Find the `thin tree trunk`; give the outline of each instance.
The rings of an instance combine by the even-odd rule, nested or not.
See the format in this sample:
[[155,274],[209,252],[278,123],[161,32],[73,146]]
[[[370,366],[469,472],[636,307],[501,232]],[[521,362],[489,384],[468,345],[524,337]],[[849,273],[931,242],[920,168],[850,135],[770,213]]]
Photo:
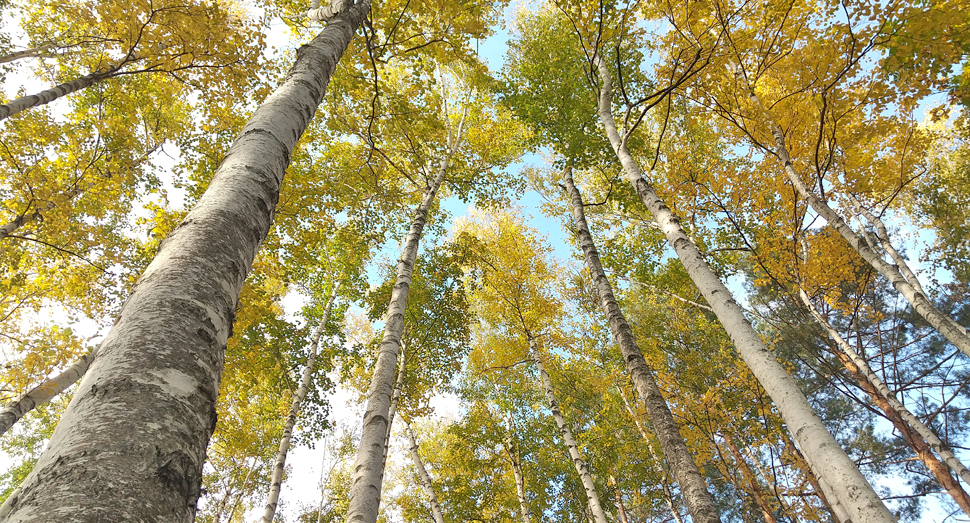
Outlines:
[[453,138],[449,132],[449,143],[435,180],[426,190],[422,202],[417,208],[407,236],[403,252],[398,262],[397,274],[385,319],[385,328],[369,390],[362,426],[363,431],[355,465],[346,522],[351,523],[377,523],[384,469],[385,440],[390,428],[388,415],[403,330],[404,319],[411,278],[423,229],[431,206],[460,143],[464,121],[464,115]]
[[755,475],[738,448],[734,443],[732,437],[726,433],[723,436],[724,440],[741,472],[743,480],[750,485],[752,497],[759,508],[766,523],[777,523],[777,520],[765,496],[764,492]]
[[[875,404],[879,407],[913,449],[919,458],[953,500],[966,514],[970,515],[970,496],[950,473],[948,466],[964,480],[970,482],[970,471],[954,454],[931,429],[924,424],[900,402],[889,388],[868,365],[865,359],[861,357],[826,319],[820,314],[803,289],[799,289],[799,297],[815,319],[838,346],[837,356],[847,370]],[[935,450],[943,459],[942,463],[931,451]]]
[[648,415],[660,442],[661,450],[668,462],[684,496],[688,509],[697,523],[719,523],[720,518],[697,466],[693,460],[670,410],[637,343],[632,330],[616,300],[610,283],[603,268],[585,217],[583,200],[573,180],[571,167],[566,167],[564,178],[572,205],[572,212],[579,242],[585,256],[586,265],[596,286],[602,308],[606,316],[615,340],[621,351],[627,371],[646,407]]
[[97,347],[90,352],[84,355],[73,364],[57,376],[35,387],[19,398],[4,407],[0,414],[0,436],[8,430],[25,415],[36,407],[49,401],[75,383],[84,375],[97,353]]
[[384,450],[382,462],[382,469],[385,468],[388,456],[393,424],[403,388],[404,374],[406,363],[406,347],[402,340],[399,353],[400,361],[395,386],[391,398],[388,415],[387,431],[385,437]]
[[314,372],[318,355],[319,341],[326,327],[335,300],[341,283],[336,282],[327,301],[322,318],[312,338],[308,359],[302,374],[300,383],[294,395],[280,442],[273,469],[268,497],[262,520],[263,523],[272,523],[275,516],[282,484],[287,454],[289,449],[292,433],[301,409],[302,403],[306,396],[312,376]]
[[891,522],[895,519],[852,461],[825,427],[791,377],[765,345],[727,289],[716,275],[694,243],[690,241],[676,217],[642,176],[640,169],[617,131],[612,115],[612,78],[609,70],[601,58],[596,57],[595,61],[603,84],[599,95],[599,115],[611,144],[626,173],[627,178],[657,222],[691,278],[715,312],[743,359],[774,402],[803,452],[809,465],[819,478],[828,480],[838,492],[856,522]]
[[855,196],[849,195],[853,204],[857,209],[874,227],[879,244],[889,255],[905,278],[914,288],[916,292],[926,297],[928,297],[917,277],[910,267],[907,261],[893,246],[886,227],[883,221],[863,206]]
[[531,512],[526,499],[524,475],[521,466],[521,458],[514,440],[514,429],[511,414],[508,414],[505,419],[508,434],[505,441],[506,453],[508,454],[512,469],[523,523],[531,523]]
[[114,76],[121,64],[117,64],[105,71],[98,71],[59,85],[36,94],[20,97],[0,106],[0,121],[25,110],[52,102],[57,99],[91,86],[107,78]]
[[560,410],[549,374],[546,371],[534,339],[531,333],[527,333],[529,343],[533,359],[537,366],[541,382],[554,419],[560,431],[576,470],[584,487],[592,517],[595,523],[607,523],[607,519],[602,507],[593,481],[584,462],[581,452]]
[[54,46],[50,44],[46,44],[38,47],[23,50],[10,53],[1,57],[0,58],[0,64],[15,61],[24,58],[33,57],[42,55]]
[[667,472],[659,465],[660,460],[656,455],[652,444],[647,433],[641,424],[636,414],[621,388],[617,386],[619,392],[627,410],[634,422],[641,436],[647,445],[648,451],[653,459],[653,464],[654,472],[658,475],[665,500],[672,515],[676,523],[683,523],[679,510],[674,502],[674,498],[668,483]]
[[444,519],[442,513],[433,485],[432,480],[420,456],[418,444],[409,424],[405,419],[405,431],[410,443],[410,452],[419,476],[422,486],[429,498],[430,506],[435,523],[444,523]]
[[260,105],[214,174],[210,186],[182,222],[170,233],[137,283],[33,471],[0,511],[4,523],[63,521],[191,521],[196,511],[206,447],[216,423],[215,407],[225,351],[239,294],[260,244],[269,231],[284,173],[295,145],[321,101],[334,68],[370,7],[370,0],[361,0],[332,21],[316,38],[301,48],[295,64],[278,88]]
[[610,482],[614,488],[614,495],[618,510],[619,522],[622,523],[629,523],[622,497],[619,487],[618,483],[615,477],[611,473],[610,478]]
[[781,128],[770,116],[753,89],[748,87],[748,98],[765,113],[766,121],[775,140],[775,149],[772,151],[782,164],[785,173],[798,192],[819,216],[835,229],[864,260],[878,272],[889,280],[895,289],[902,295],[918,314],[964,354],[970,357],[970,336],[965,328],[937,309],[900,271],[897,267],[887,262],[868,245],[862,235],[856,233],[836,211],[818,197],[804,182],[792,163]]

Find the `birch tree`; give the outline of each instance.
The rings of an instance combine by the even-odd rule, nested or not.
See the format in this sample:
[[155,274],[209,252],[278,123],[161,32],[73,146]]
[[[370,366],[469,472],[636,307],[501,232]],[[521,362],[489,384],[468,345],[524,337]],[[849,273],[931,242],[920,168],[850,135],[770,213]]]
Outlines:
[[[233,309],[257,249],[268,230],[290,151],[322,98],[330,74],[370,6],[367,1],[351,5],[305,48],[282,85],[262,105],[231,150],[202,199],[169,237],[140,280],[91,367],[35,469],[2,508],[5,521],[31,521],[48,518],[70,505],[71,517],[92,517],[108,513],[138,518],[148,517],[191,518],[198,498],[204,449],[216,422],[213,415],[222,365],[222,352],[231,327]],[[111,495],[92,497],[76,488],[93,482],[111,487]],[[132,468],[147,456],[153,456],[151,467]],[[168,422],[161,426],[154,421],[167,417]]]

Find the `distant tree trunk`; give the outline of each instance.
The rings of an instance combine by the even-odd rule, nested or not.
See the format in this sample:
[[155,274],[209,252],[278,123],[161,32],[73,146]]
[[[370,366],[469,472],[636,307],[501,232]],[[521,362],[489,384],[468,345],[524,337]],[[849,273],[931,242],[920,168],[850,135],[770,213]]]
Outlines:
[[576,470],[584,487],[593,521],[597,523],[607,523],[607,519],[602,507],[595,485],[582,457],[581,451],[568,426],[560,409],[550,377],[546,371],[536,343],[531,333],[527,333],[533,360],[537,365],[542,386],[554,419],[560,431]]
[[508,414],[505,419],[507,431],[507,436],[505,440],[505,449],[511,465],[516,486],[516,491],[523,523],[531,523],[531,511],[527,503],[525,491],[525,484],[523,472],[521,466],[521,457],[518,451],[518,447],[514,440],[514,426],[512,420],[511,414]]
[[422,486],[429,498],[430,506],[435,523],[444,523],[444,519],[442,513],[434,488],[431,478],[420,456],[418,444],[409,424],[405,419],[405,431],[410,443],[410,452],[419,476]]
[[391,398],[403,330],[405,312],[413,269],[420,241],[430,208],[443,182],[451,161],[460,143],[464,121],[464,116],[454,137],[449,134],[447,149],[435,179],[426,190],[422,201],[418,207],[406,238],[404,249],[398,263],[397,274],[386,315],[384,332],[369,390],[362,424],[363,430],[355,465],[346,522],[351,523],[376,523],[378,517],[384,468],[385,440],[390,429],[389,416]]
[[585,258],[585,263],[597,289],[601,305],[611,329],[615,341],[620,348],[627,371],[646,407],[648,415],[660,442],[661,450],[666,458],[678,483],[693,519],[699,523],[717,523],[720,519],[704,480],[693,460],[670,410],[637,343],[632,330],[616,300],[610,283],[601,264],[598,253],[585,217],[583,200],[573,180],[571,167],[566,167],[563,178],[572,203],[572,212],[579,242]]
[[78,381],[85,373],[97,354],[97,348],[84,355],[77,361],[57,376],[35,387],[19,398],[4,407],[0,414],[0,436],[7,431],[26,414],[38,406],[46,403]]
[[370,7],[370,0],[361,0],[332,21],[316,38],[301,48],[295,64],[278,88],[258,108],[215,173],[207,190],[181,223],[166,238],[155,257],[139,279],[33,471],[0,511],[4,523],[64,521],[192,521],[200,491],[205,450],[216,423],[215,407],[225,351],[239,294],[260,244],[269,231],[283,177],[295,145],[321,101],[334,68]]
[[685,233],[678,219],[643,177],[640,169],[617,130],[612,114],[612,82],[611,73],[602,59],[596,56],[595,61],[602,83],[599,95],[598,112],[606,134],[631,184],[664,233],[668,242],[677,254],[687,272],[714,311],[747,365],[771,397],[803,452],[807,461],[818,477],[830,483],[851,513],[854,522],[894,522],[895,519],[852,461],[825,427],[791,377],[766,346],[697,247]]
[[399,353],[400,361],[395,386],[391,398],[388,415],[387,430],[385,438],[383,458],[382,461],[382,468],[386,468],[386,464],[389,451],[389,447],[392,433],[393,424],[403,388],[404,375],[406,364],[406,348],[402,340]]
[[775,141],[775,149],[769,149],[779,160],[787,177],[799,193],[819,216],[835,229],[864,260],[891,283],[896,290],[902,295],[918,314],[964,354],[970,357],[970,336],[965,328],[935,307],[919,289],[901,273],[898,267],[887,262],[869,246],[862,235],[856,233],[842,217],[806,185],[792,163],[785,141],[784,134],[780,127],[768,114],[754,90],[748,87],[748,98],[765,113],[765,119]]
[[106,70],[98,71],[59,85],[36,94],[20,97],[0,106],[0,121],[25,110],[52,102],[57,99],[91,86],[105,79],[116,75],[123,63],[113,65]]
[[0,64],[12,62],[24,58],[39,56],[44,54],[54,46],[50,44],[46,44],[38,47],[23,50],[10,53],[1,57],[0,58]]
[[727,446],[731,453],[737,466],[741,472],[743,481],[749,485],[750,492],[756,504],[759,508],[766,523],[777,523],[777,520],[761,486],[758,481],[756,476],[735,444],[730,434],[724,433],[723,437]]
[[308,359],[302,374],[300,383],[294,395],[284,428],[273,467],[268,498],[261,523],[272,523],[275,516],[282,484],[287,454],[289,449],[292,433],[308,390],[311,379],[315,369],[320,339],[325,329],[340,286],[338,281],[332,289],[324,310],[322,318],[312,337]]
[[[814,318],[836,344],[835,353],[844,367],[874,403],[900,433],[937,481],[966,514],[970,516],[970,496],[950,473],[948,466],[966,481],[970,482],[970,471],[943,442],[934,431],[924,424],[897,399],[895,395],[870,367],[867,363],[823,316],[815,307],[803,289],[799,289],[799,296]],[[945,462],[941,462],[931,450],[936,451]]]

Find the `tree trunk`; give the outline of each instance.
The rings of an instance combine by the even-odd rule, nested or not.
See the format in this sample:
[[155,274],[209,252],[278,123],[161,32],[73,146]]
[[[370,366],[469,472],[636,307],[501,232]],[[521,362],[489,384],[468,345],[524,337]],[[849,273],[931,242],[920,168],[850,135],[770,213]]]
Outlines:
[[533,359],[537,366],[541,382],[554,419],[561,433],[572,461],[584,487],[593,521],[597,523],[607,523],[607,519],[602,507],[593,481],[583,460],[581,452],[560,410],[549,374],[546,371],[534,339],[531,333],[527,333],[529,344],[533,355]]
[[346,521],[350,523],[377,523],[384,469],[385,440],[390,429],[389,410],[403,328],[405,312],[412,273],[420,241],[430,208],[449,168],[451,159],[459,145],[464,117],[453,141],[449,138],[448,147],[436,177],[431,186],[426,189],[422,202],[417,208],[407,236],[403,252],[398,262],[397,274],[385,319],[385,328],[369,390],[362,426],[363,430],[355,466]]
[[25,415],[36,407],[49,401],[75,383],[84,375],[92,361],[96,358],[97,348],[81,357],[81,358],[57,376],[35,387],[21,397],[7,405],[0,412],[0,436],[8,430]]
[[787,434],[783,432],[784,444],[794,462],[794,466],[804,474],[805,478],[814,490],[814,494],[818,497],[822,505],[828,512],[834,523],[850,523],[848,516],[843,507],[839,505],[837,499],[829,500],[825,490],[805,460],[804,457]]
[[10,53],[1,57],[0,58],[0,64],[15,61],[24,58],[33,57],[42,55],[54,46],[50,44],[46,44],[38,47],[23,50]]
[[388,415],[387,430],[385,437],[383,458],[382,461],[382,469],[386,467],[387,460],[392,432],[393,424],[403,388],[404,374],[406,363],[406,348],[402,340],[399,353],[400,361],[395,386],[391,398]]
[[432,513],[435,523],[444,523],[444,519],[442,513],[433,485],[432,480],[426,469],[418,451],[418,444],[409,424],[405,419],[405,431],[410,443],[410,452],[416,468],[423,488],[428,496]]
[[312,376],[314,372],[317,358],[320,338],[326,327],[340,284],[336,282],[331,292],[324,310],[323,316],[312,338],[308,359],[302,374],[300,383],[294,395],[280,442],[273,469],[267,502],[261,523],[272,523],[275,516],[282,483],[286,459],[289,448],[293,430],[300,412],[302,403],[306,396]]
[[661,450],[668,462],[684,496],[686,504],[694,520],[699,523],[713,523],[721,521],[703,478],[693,460],[670,410],[637,343],[632,330],[616,301],[613,290],[600,261],[599,256],[585,217],[583,200],[573,180],[571,167],[566,167],[564,178],[572,204],[572,211],[579,242],[584,254],[586,265],[595,283],[603,310],[606,316],[615,340],[620,349],[628,372],[646,406],[648,415],[660,442]]
[[296,62],[279,87],[262,103],[237,139],[194,208],[167,238],[137,283],[36,466],[0,514],[5,523],[108,520],[190,522],[194,516],[201,483],[206,446],[215,425],[219,380],[238,296],[260,244],[270,227],[284,173],[295,145],[321,101],[334,68],[370,7],[370,0],[361,0],[332,21],[315,39],[300,49]]
[[724,440],[741,472],[743,479],[750,487],[752,496],[756,504],[759,508],[766,523],[777,523],[777,520],[772,509],[767,501],[764,492],[755,475],[738,448],[734,443],[732,437],[726,433],[723,436]]
[[687,236],[676,217],[642,176],[640,169],[617,131],[612,115],[612,79],[606,64],[598,57],[594,60],[603,84],[599,96],[599,115],[611,144],[631,184],[664,233],[668,242],[676,252],[686,271],[715,312],[743,359],[774,402],[804,454],[809,465],[819,478],[831,484],[851,514],[853,522],[891,522],[895,519],[852,461],[825,427],[791,377],[765,345],[727,289],[716,275],[694,243]]
[[668,483],[667,472],[660,466],[660,460],[656,455],[652,444],[646,432],[643,428],[635,412],[626,397],[623,389],[617,386],[619,392],[627,410],[634,422],[641,436],[647,445],[648,451],[653,459],[654,467],[654,471],[659,477],[664,497],[675,523],[683,523],[679,510],[674,502],[674,498]]
[[122,64],[117,64],[104,71],[98,71],[32,95],[23,96],[0,106],[0,121],[25,110],[52,102],[57,99],[93,85],[107,78],[113,77]]
[[525,485],[523,472],[521,466],[521,459],[514,441],[514,435],[513,424],[511,414],[508,414],[505,420],[508,434],[505,443],[506,453],[508,454],[516,486],[516,491],[523,523],[531,523],[531,511],[527,503],[525,492]]
[[965,328],[940,311],[909,281],[903,276],[898,267],[887,262],[869,246],[863,237],[855,232],[841,216],[825,202],[820,199],[802,180],[792,162],[785,144],[784,135],[779,125],[771,119],[755,92],[749,86],[748,98],[765,113],[767,122],[775,141],[775,148],[773,152],[782,164],[785,173],[800,195],[812,208],[822,218],[842,236],[856,252],[878,272],[889,280],[895,289],[902,295],[918,314],[964,354],[970,357],[970,336]]
[[[970,516],[970,497],[957,480],[950,474],[947,465],[965,481],[970,482],[970,471],[928,426],[924,424],[900,402],[889,388],[868,365],[864,358],[859,355],[828,321],[816,309],[804,290],[799,289],[799,296],[814,318],[830,336],[838,348],[836,355],[842,364],[863,390],[885,415],[916,453],[918,457],[959,507]],[[931,450],[936,451],[945,462],[941,462]]]

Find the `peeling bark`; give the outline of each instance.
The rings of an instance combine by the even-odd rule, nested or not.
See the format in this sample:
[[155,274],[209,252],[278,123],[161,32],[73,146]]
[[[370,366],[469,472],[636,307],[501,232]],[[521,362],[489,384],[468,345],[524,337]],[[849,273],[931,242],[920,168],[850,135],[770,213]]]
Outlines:
[[430,506],[435,523],[444,523],[444,519],[442,513],[433,485],[432,480],[420,456],[418,444],[409,424],[405,419],[405,431],[410,443],[410,449],[411,456],[418,473],[422,486],[429,498]]
[[697,247],[687,236],[679,220],[643,177],[640,169],[617,130],[612,114],[612,82],[611,73],[601,58],[594,57],[602,83],[598,104],[598,112],[608,138],[624,170],[628,180],[658,224],[689,275],[715,313],[745,362],[772,399],[805,456],[807,462],[820,479],[831,483],[855,522],[894,522],[895,519],[852,461],[825,427],[791,377],[766,346]]
[[308,359],[302,374],[300,383],[295,393],[289,410],[273,468],[267,502],[262,520],[263,523],[272,523],[275,516],[285,469],[286,459],[295,425],[308,390],[311,379],[315,369],[318,352],[320,338],[325,329],[340,286],[338,281],[331,292],[324,310],[323,316],[312,338]]
[[580,449],[560,410],[549,374],[546,371],[534,339],[531,334],[527,333],[533,360],[536,364],[539,372],[541,383],[554,419],[560,431],[576,470],[584,487],[589,507],[594,523],[607,523],[607,519],[602,507],[595,485],[583,459]]
[[260,244],[268,232],[290,154],[323,97],[332,71],[370,7],[370,0],[362,0],[335,19],[316,38],[300,49],[293,67],[277,89],[258,108],[228,152],[205,193],[181,223],[170,233],[137,283],[36,466],[0,513],[5,523],[64,521],[96,521],[191,522],[195,515],[207,442],[215,426],[218,386],[238,296]]
[[16,400],[5,406],[0,413],[0,436],[8,430],[25,415],[36,407],[49,401],[75,383],[84,375],[97,353],[97,348],[85,355],[57,376],[37,386]]
[[670,410],[633,334],[632,330],[617,302],[611,285],[600,262],[599,256],[585,217],[583,200],[573,180],[571,167],[567,167],[564,173],[564,180],[571,200],[574,222],[579,242],[584,255],[586,265],[597,289],[601,305],[615,340],[621,351],[627,371],[645,405],[650,419],[660,442],[661,450],[671,467],[693,519],[699,523],[715,523],[720,519],[709,492],[696,464],[693,460]]

